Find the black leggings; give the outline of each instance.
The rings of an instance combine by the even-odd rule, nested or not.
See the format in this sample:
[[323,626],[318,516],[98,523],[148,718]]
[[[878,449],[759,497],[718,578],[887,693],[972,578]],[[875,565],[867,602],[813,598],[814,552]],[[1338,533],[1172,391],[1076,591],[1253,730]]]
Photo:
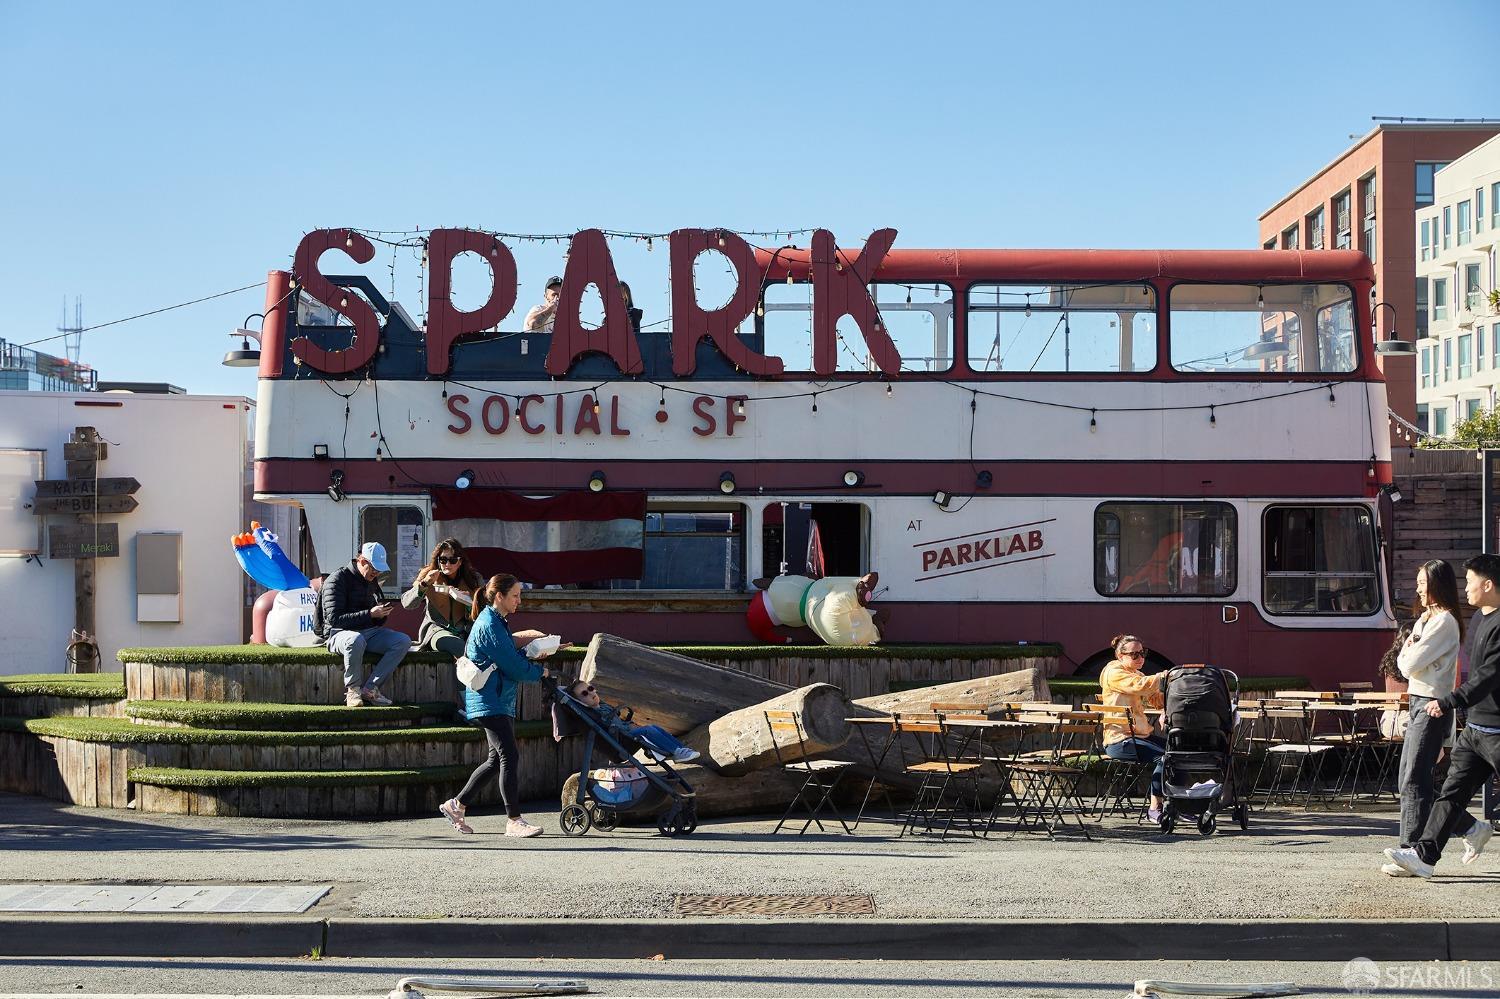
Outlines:
[[511,716],[493,715],[474,719],[474,723],[484,730],[489,747],[487,757],[473,772],[457,799],[465,808],[491,775],[498,769],[501,794],[508,816],[513,819],[520,818],[518,773],[519,753]]

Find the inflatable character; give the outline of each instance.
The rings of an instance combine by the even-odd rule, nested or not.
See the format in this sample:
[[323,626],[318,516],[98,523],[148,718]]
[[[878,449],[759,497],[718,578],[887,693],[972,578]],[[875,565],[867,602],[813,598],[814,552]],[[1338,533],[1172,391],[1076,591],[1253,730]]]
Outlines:
[[868,606],[878,581],[878,574],[872,572],[862,577],[824,577],[816,580],[796,575],[784,575],[769,579],[756,579],[753,584],[759,589],[747,609],[747,621],[752,632],[763,641],[773,644],[788,644],[793,640],[776,632],[777,627],[808,627],[830,646],[869,646],[880,641],[885,615],[870,611]]
[[316,633],[313,616],[318,597],[308,578],[284,554],[275,535],[257,522],[251,521],[251,532],[232,536],[231,544],[241,568],[259,584],[277,593],[267,615],[264,628],[266,643],[281,647],[312,647],[322,644]]

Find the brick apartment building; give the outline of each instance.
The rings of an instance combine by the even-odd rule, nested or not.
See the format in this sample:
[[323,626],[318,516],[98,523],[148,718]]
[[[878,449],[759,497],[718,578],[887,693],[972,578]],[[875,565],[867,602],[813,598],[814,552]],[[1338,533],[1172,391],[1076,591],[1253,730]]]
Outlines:
[[[1376,272],[1375,301],[1387,303],[1395,310],[1376,309],[1375,319],[1381,338],[1394,326],[1402,340],[1414,341],[1427,320],[1426,279],[1419,288],[1416,273],[1415,211],[1434,203],[1434,174],[1439,168],[1500,133],[1500,124],[1444,123],[1382,123],[1262,214],[1259,219],[1260,245],[1266,249],[1361,249],[1371,257]],[[1409,421],[1417,421],[1416,368],[1413,355],[1378,357],[1387,378],[1390,409]]]

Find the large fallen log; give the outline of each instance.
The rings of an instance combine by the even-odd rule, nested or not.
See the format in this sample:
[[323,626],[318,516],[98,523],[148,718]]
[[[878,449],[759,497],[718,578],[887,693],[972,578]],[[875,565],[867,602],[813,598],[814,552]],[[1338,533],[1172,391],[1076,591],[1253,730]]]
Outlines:
[[[695,764],[673,766],[696,791],[695,805],[698,816],[705,818],[762,813],[778,813],[788,807],[805,776],[775,767],[754,772],[741,777],[727,777]],[[564,806],[575,801],[578,777],[575,772],[567,778],[561,793],[561,802]]]
[[728,713],[769,700],[791,691],[790,687],[744,673],[599,633],[590,641],[579,677],[593,684],[605,702],[634,708],[633,725],[658,725],[679,737]]
[[869,710],[860,713],[901,714],[930,712],[932,703],[981,703],[990,706],[1006,702],[1033,701],[1051,701],[1051,695],[1045,677],[1036,669],[1024,669],[1007,673],[918,688],[864,698],[852,702],[857,707]]
[[[850,725],[845,720],[854,710],[838,688],[826,683],[815,683],[777,696],[761,703],[730,712],[693,730],[682,738],[683,742],[702,754],[701,762],[729,776],[738,776],[778,765],[778,750],[782,763],[829,752],[843,746],[850,738]],[[792,711],[800,713],[801,741],[793,732],[778,732],[775,741],[765,715],[771,711]]]

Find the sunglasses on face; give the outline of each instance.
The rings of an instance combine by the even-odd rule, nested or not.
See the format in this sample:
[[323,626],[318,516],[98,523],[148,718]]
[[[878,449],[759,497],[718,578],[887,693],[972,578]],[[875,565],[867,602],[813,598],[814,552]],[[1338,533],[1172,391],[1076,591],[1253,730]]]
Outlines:
[[1144,659],[1148,656],[1144,649],[1142,650],[1124,652],[1120,653],[1123,658],[1135,659],[1136,658]]
[[582,697],[582,696],[596,692],[596,688],[591,685],[580,689],[576,696]]
[[436,561],[440,564],[456,564],[462,561],[462,558],[458,556],[440,556]]

